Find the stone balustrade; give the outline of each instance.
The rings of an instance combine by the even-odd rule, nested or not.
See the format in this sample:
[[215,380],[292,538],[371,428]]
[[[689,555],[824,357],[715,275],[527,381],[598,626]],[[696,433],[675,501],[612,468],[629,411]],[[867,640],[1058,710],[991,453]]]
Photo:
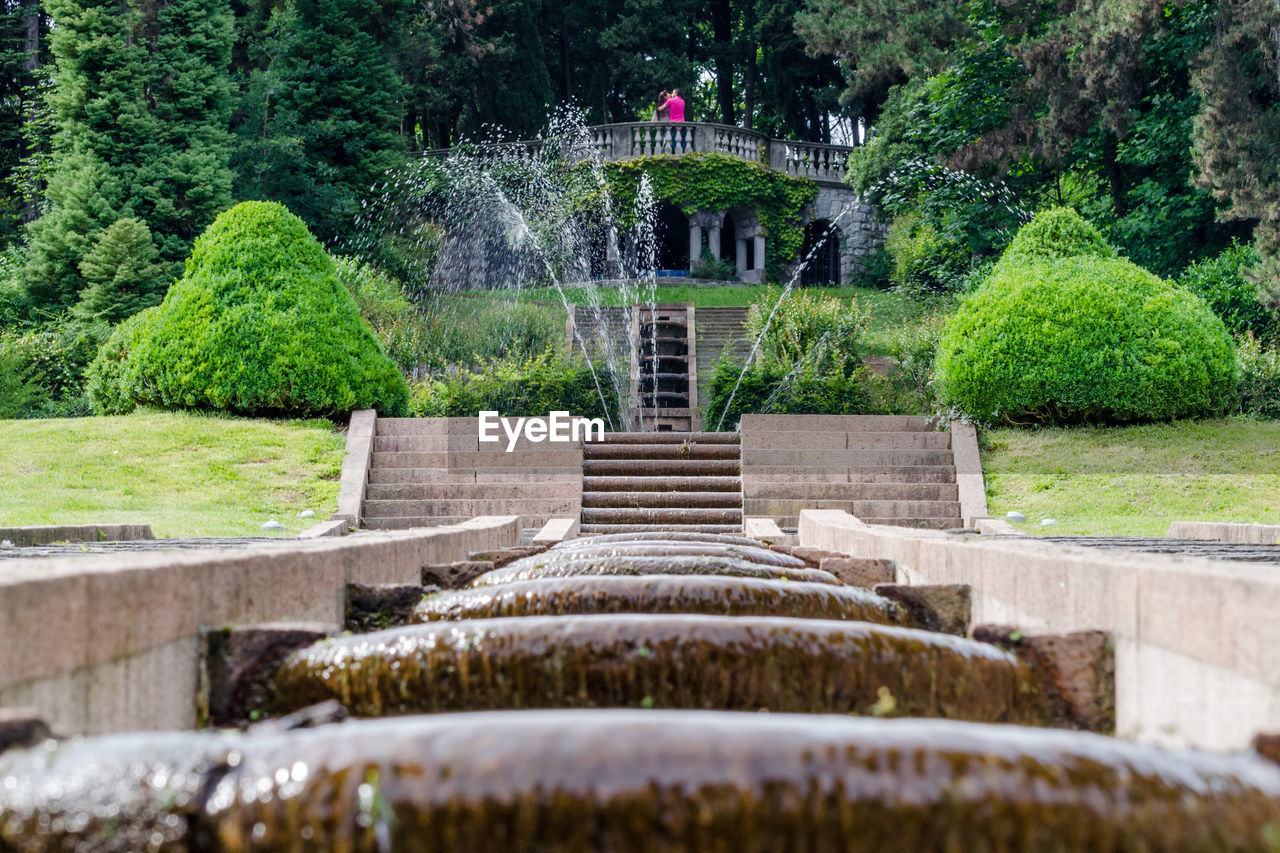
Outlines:
[[[810,179],[821,185],[841,186],[852,147],[774,139],[754,130],[714,123],[649,121],[600,125],[587,128],[586,153],[607,162],[642,157],[677,156],[689,153],[717,153],[760,164],[792,176]],[[542,147],[541,139],[484,146],[486,151],[498,158],[524,160],[532,158]],[[424,152],[428,155],[444,155],[447,148]]]

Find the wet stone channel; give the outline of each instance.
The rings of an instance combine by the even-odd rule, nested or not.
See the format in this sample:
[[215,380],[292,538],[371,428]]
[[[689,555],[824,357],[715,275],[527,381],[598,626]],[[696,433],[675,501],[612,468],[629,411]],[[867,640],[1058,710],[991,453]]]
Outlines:
[[624,534],[478,556],[465,570],[429,573],[449,584],[383,589],[382,629],[315,638],[297,630],[289,646],[263,653],[235,684],[219,681],[213,689],[235,694],[242,726],[48,741],[0,752],[0,851],[762,851],[1271,851],[1280,850],[1280,768],[1254,755],[1223,756],[1148,747],[1107,736],[1109,717],[1079,706],[1079,690],[1065,690],[1045,648],[1018,630],[985,626],[968,637],[928,630],[927,588],[906,599],[894,585],[862,589],[814,567],[812,555],[732,536]]

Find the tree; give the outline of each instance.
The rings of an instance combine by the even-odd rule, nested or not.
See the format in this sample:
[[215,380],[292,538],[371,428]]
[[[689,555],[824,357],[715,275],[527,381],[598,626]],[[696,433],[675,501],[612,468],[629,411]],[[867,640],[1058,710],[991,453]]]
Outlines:
[[236,129],[237,197],[281,201],[303,219],[322,241],[332,244],[345,235],[373,185],[404,160],[405,138],[401,133],[404,86],[392,63],[393,22],[403,9],[397,0],[299,0],[274,13],[261,44],[254,50],[260,65],[251,72]]
[[227,131],[230,103],[228,67],[232,37],[230,12],[217,0],[173,0],[164,6],[135,0],[48,0],[48,8],[59,24],[51,33],[51,48],[57,64],[52,104],[54,109],[53,170],[47,193],[48,212],[31,225],[31,262],[27,271],[29,289],[35,302],[64,308],[75,303],[85,283],[79,267],[98,233],[121,217],[135,216],[148,224],[158,244],[159,260],[175,273],[194,238],[230,201],[229,141]]
[[88,285],[73,312],[80,318],[89,320],[100,319],[114,324],[146,308],[159,303],[169,280],[169,268],[157,261],[158,253],[146,224],[139,219],[128,217],[118,220],[99,234],[92,248],[80,263],[80,271]]

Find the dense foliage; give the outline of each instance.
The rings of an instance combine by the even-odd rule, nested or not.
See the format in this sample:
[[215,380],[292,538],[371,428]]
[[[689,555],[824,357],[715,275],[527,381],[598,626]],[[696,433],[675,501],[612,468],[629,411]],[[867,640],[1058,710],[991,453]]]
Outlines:
[[[298,218],[276,203],[244,202],[221,215],[197,241],[183,277],[170,290],[163,303],[147,312],[104,348],[94,374],[105,380],[118,376],[122,388],[100,380],[96,394],[106,408],[120,399],[167,408],[215,409],[247,414],[333,416],[359,408],[376,408],[385,414],[403,413],[408,392],[396,366],[386,357],[338,276],[331,259]],[[124,365],[115,364],[127,348]]]
[[496,411],[505,416],[545,416],[552,411],[567,411],[576,416],[603,419],[615,429],[621,428],[619,403],[612,391],[613,383],[605,365],[590,366],[582,360],[565,358],[552,348],[539,355],[525,359],[495,359],[472,370],[459,370],[431,377],[412,386],[409,412],[416,417],[472,416],[483,410]]
[[1116,254],[1097,228],[1069,208],[1055,208],[1038,212],[1034,219],[1019,230],[999,261],[1000,265],[1015,265],[1036,263],[1081,256],[1108,258]]
[[1252,246],[1233,244],[1219,254],[1191,265],[1185,270],[1178,280],[1181,285],[1204,299],[1232,333],[1238,335],[1248,333],[1261,339],[1272,339],[1280,334],[1280,312],[1263,304],[1260,298],[1258,283],[1247,273],[1259,260]]
[[964,300],[949,322],[939,345],[936,368],[942,402],[982,422],[1031,423],[1125,423],[1222,414],[1235,407],[1236,376],[1233,346],[1224,326],[1200,299],[1123,259],[1082,256],[1047,262],[1001,265],[981,288]]

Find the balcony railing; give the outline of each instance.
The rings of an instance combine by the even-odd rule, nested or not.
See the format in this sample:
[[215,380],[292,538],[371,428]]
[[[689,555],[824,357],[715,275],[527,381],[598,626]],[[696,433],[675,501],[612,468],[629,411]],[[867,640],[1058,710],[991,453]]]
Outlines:
[[[808,178],[820,184],[841,185],[852,147],[773,139],[756,131],[721,124],[692,122],[654,122],[650,121],[600,125],[587,128],[587,147],[591,155],[607,162],[641,157],[677,156],[689,153],[717,153],[760,164],[794,177]],[[486,146],[485,150],[505,159],[530,159],[541,149],[542,141],[532,140]],[[446,154],[447,149],[425,152],[429,155]]]

